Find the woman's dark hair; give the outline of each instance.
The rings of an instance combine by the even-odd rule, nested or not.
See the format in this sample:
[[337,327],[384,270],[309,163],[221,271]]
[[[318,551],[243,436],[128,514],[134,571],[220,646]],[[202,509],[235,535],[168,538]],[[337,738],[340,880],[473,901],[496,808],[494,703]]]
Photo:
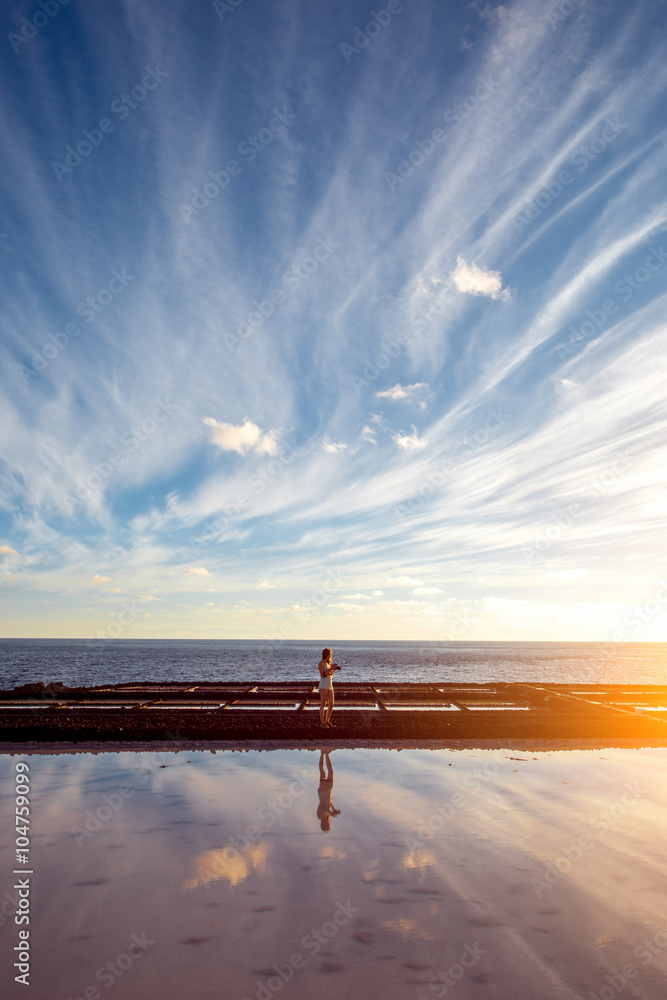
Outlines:
[[322,652],[322,660],[326,660],[332,657],[332,650],[328,648],[324,648]]

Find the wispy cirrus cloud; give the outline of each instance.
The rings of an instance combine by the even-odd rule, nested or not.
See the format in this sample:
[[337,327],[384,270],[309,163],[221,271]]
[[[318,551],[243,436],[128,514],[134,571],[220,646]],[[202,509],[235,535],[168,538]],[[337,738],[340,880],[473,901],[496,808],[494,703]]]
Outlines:
[[347,444],[343,442],[335,442],[328,438],[325,438],[322,444],[322,447],[325,452],[332,454],[337,454],[347,450]]
[[[40,49],[43,74],[25,64],[19,87],[9,61],[0,73],[6,202],[0,341],[3,538],[21,558],[10,593],[36,628],[56,629],[73,616],[68,595],[87,588],[102,564],[120,594],[160,589],[152,630],[204,628],[194,592],[192,537],[207,538],[204,558],[221,603],[205,634],[264,634],[269,586],[278,565],[285,608],[302,606],[334,553],[348,577],[345,592],[375,594],[387,575],[437,580],[444,593],[420,594],[404,615],[422,620],[447,614],[450,592],[477,607],[482,637],[521,621],[521,635],[565,632],[575,619],[584,637],[603,634],[612,607],[649,587],[654,567],[650,542],[660,510],[659,470],[664,466],[664,269],[646,272],[646,254],[664,241],[666,143],[660,110],[667,78],[665,42],[650,4],[605,9],[583,3],[553,32],[538,0],[469,12],[465,62],[443,65],[439,39],[461,34],[449,6],[427,2],[402,33],[384,32],[341,76],[335,44],[368,8],[324,4],[313,19],[298,19],[290,5],[273,5],[260,25],[242,7],[234,13],[237,47],[211,10],[196,16],[168,0],[163,11],[70,8],[92,59],[82,61],[75,45]],[[156,52],[170,75],[60,184],[49,163],[96,125],[91,111],[130,91]],[[553,523],[552,510],[579,502],[586,491],[589,505],[530,568],[521,557]],[[76,309],[125,267],[137,277],[88,323]],[[349,612],[369,630],[412,628],[395,609],[349,597],[374,610]],[[186,225],[178,205],[204,202],[206,185],[233,157],[241,168]],[[297,118],[283,131],[262,132],[274,111],[289,104]],[[600,597],[600,614],[566,615],[593,586]],[[406,405],[420,406],[418,431],[389,418]],[[33,610],[44,592],[60,614],[44,625]],[[381,178],[404,158],[404,183],[390,193]],[[514,224],[530,202],[540,211],[528,227]],[[262,76],[248,63],[246,43],[265,60]],[[599,147],[606,119],[616,122],[617,138]],[[249,329],[232,355],[224,339]],[[618,449],[632,464],[611,473]],[[435,127],[448,135],[427,152]],[[340,247],[326,257],[321,247],[330,239]],[[489,98],[474,98],[483,76]]]

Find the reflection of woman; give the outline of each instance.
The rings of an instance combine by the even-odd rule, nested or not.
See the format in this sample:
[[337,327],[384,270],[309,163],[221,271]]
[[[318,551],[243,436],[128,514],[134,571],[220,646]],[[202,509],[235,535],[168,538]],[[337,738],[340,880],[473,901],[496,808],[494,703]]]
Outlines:
[[[320,781],[318,792],[319,802],[317,812],[317,816],[320,821],[322,831],[330,831],[330,817],[340,815],[340,810],[335,809],[331,800],[333,785],[333,769],[329,756],[329,752],[322,750],[319,761]],[[326,759],[328,773],[325,774],[324,764]]]
[[334,706],[334,695],[332,677],[335,670],[340,669],[337,664],[331,664],[332,654],[332,650],[326,647],[322,652],[322,658],[318,665],[320,677],[319,692],[320,690],[320,717],[321,725],[325,727],[334,727],[330,720],[332,711]]

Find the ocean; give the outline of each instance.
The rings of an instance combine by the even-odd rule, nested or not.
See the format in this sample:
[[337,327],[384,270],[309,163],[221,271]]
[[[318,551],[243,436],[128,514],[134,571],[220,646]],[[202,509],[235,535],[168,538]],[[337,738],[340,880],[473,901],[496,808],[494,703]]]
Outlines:
[[[85,639],[0,639],[0,688],[6,690],[27,682],[60,682],[75,687],[143,681],[201,682],[206,681],[269,681],[316,680],[322,645],[312,641],[220,640],[112,640],[94,645]],[[463,683],[516,682],[611,684],[667,684],[667,643],[513,642],[415,642],[346,640],[333,643],[333,658],[342,668],[335,680],[363,682],[459,682]]]

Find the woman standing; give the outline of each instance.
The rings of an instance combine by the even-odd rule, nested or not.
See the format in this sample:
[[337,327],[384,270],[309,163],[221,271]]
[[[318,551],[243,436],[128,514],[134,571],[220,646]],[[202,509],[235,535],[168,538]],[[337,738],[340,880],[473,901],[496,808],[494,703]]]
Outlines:
[[321,725],[325,727],[334,727],[330,720],[332,711],[334,706],[334,695],[332,677],[334,671],[341,668],[336,664],[331,665],[332,654],[332,650],[326,647],[322,652],[322,658],[318,665],[320,677],[319,689],[320,695],[320,717]]

